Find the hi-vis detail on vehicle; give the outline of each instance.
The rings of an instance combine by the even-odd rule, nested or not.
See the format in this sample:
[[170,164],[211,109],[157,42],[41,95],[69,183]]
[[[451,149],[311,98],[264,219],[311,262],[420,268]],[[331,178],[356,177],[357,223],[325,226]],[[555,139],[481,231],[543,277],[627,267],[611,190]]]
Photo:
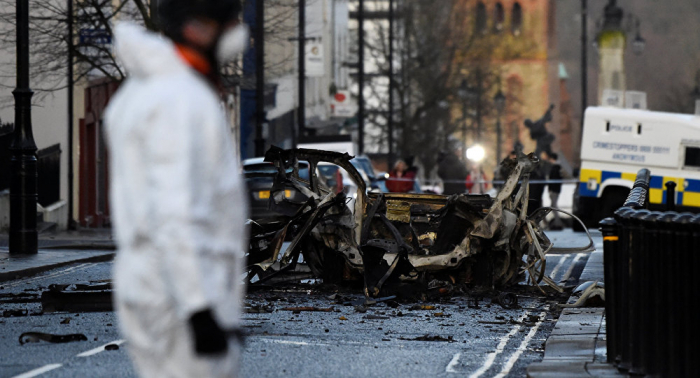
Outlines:
[[700,211],[700,117],[692,115],[656,112],[641,110],[595,107],[589,107],[585,114],[581,158],[580,182],[578,189],[578,201],[575,201],[576,212],[583,218],[593,222],[611,214],[613,210],[622,205],[639,169],[648,168],[652,174],[649,198],[650,205],[659,205],[667,203],[665,183],[672,181],[676,183],[675,203],[690,210]]

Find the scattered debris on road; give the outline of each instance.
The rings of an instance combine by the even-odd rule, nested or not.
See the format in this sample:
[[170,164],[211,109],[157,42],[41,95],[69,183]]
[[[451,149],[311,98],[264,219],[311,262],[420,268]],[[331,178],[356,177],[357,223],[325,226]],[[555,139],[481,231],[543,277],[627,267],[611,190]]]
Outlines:
[[245,308],[245,312],[248,313],[271,313],[274,311],[274,307],[270,305],[246,305]]
[[16,317],[27,316],[28,314],[28,310],[26,309],[13,309],[11,310],[4,310],[3,313],[3,317],[7,318],[10,317]]
[[109,344],[104,347],[104,348],[106,351],[110,351],[119,350],[120,348],[118,344]]
[[59,312],[104,312],[113,310],[112,292],[110,283],[101,282],[96,284],[50,284],[48,290],[42,292],[41,297],[42,309],[44,313]]
[[452,336],[448,336],[447,338],[437,335],[429,335],[427,334],[425,335],[413,338],[405,338],[401,337],[398,339],[402,340],[413,341],[432,341],[451,342],[455,342],[455,341]]
[[493,303],[496,303],[500,305],[505,309],[513,309],[518,308],[518,298],[515,294],[507,292],[501,292],[493,299]]
[[87,341],[87,337],[82,334],[76,334],[58,335],[45,333],[35,332],[24,332],[19,337],[19,341],[20,345],[37,342],[44,341],[52,343],[63,343],[79,341]]
[[35,303],[41,301],[37,294],[27,293],[2,293],[0,296],[0,303]]
[[[450,295],[466,285],[500,290],[521,282],[527,275],[529,283],[539,287],[539,282],[544,282],[560,293],[564,290],[545,275],[546,255],[554,247],[540,226],[548,214],[557,209],[541,208],[528,216],[529,177],[540,161],[533,154],[502,162],[510,175],[496,198],[485,195],[444,195],[366,192],[365,182],[350,161],[352,156],[335,152],[305,149],[285,150],[272,146],[265,155],[265,160],[278,169],[270,195],[269,208],[282,215],[274,218],[251,221],[250,249],[248,255],[248,283],[250,287],[284,281],[284,276],[298,282],[300,275],[312,274],[327,283],[362,282],[366,298],[393,294],[403,298],[423,299],[429,293],[436,295]],[[355,193],[335,192],[322,184],[315,171],[319,162],[335,164],[347,171],[358,189]],[[505,308],[517,307],[517,297],[505,296],[497,300]],[[290,187],[305,195],[305,199],[293,201],[284,194]],[[309,180],[299,177],[299,161],[309,163]]]
[[604,307],[605,303],[605,289],[604,284],[597,281],[588,281],[578,286],[573,292],[573,295],[579,295],[579,298],[574,303],[568,304],[558,304],[559,307],[564,308],[591,307]]
[[331,312],[335,309],[332,307],[327,308],[311,307],[286,307],[281,309],[284,311],[292,311],[293,313],[308,312]]

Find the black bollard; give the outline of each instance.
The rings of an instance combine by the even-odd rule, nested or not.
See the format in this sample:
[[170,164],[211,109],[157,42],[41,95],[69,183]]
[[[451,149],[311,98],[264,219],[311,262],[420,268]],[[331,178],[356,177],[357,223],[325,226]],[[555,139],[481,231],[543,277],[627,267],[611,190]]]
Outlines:
[[675,201],[675,189],[677,185],[674,181],[669,181],[665,183],[666,189],[666,210],[669,211],[674,211],[676,210]]
[[[691,245],[689,252],[689,260],[685,262],[686,270],[686,282],[688,290],[693,294],[690,298],[696,298],[700,292],[700,280],[694,278],[696,274],[695,270],[700,262],[700,215],[696,215],[690,221],[692,234]],[[686,369],[691,369],[695,363],[696,353],[692,353],[697,350],[697,342],[700,338],[700,325],[694,320],[686,324],[689,328],[685,334],[686,356]],[[687,310],[689,317],[691,312]]]
[[646,331],[642,329],[640,320],[643,295],[642,288],[644,278],[641,273],[642,269],[641,263],[643,259],[642,256],[651,252],[648,247],[644,242],[644,229],[641,221],[651,213],[646,209],[635,211],[630,217],[630,223],[629,227],[630,233],[629,264],[628,310],[629,321],[626,325],[629,332],[629,348],[630,362],[629,375],[638,376],[644,375],[641,340],[641,333]]
[[674,220],[679,214],[675,212],[665,212],[659,219],[660,232],[659,233],[659,238],[662,248],[657,252],[659,256],[658,261],[658,265],[657,284],[661,301],[657,305],[661,310],[659,326],[659,344],[657,350],[660,376],[667,377],[675,377],[672,372],[679,369],[672,369],[671,362],[672,358],[677,352],[678,346],[673,343],[670,332],[675,328],[675,316],[672,309],[675,305],[677,295],[670,290],[673,285],[673,278],[677,273],[675,270],[675,259],[677,250],[674,232],[675,225]]
[[672,376],[685,377],[690,376],[695,369],[687,370],[688,363],[687,350],[692,344],[686,343],[686,334],[691,322],[695,321],[688,306],[690,300],[696,293],[691,292],[689,288],[691,279],[695,274],[696,267],[689,268],[689,262],[692,255],[692,244],[691,221],[695,215],[687,213],[682,213],[673,219],[674,226],[675,246],[673,262],[674,272],[671,278],[672,285],[670,289],[673,294],[674,303],[671,308],[675,320],[670,331],[670,342],[677,347],[676,352],[671,357],[670,363]]
[[662,299],[660,290],[655,290],[658,286],[658,277],[657,266],[662,246],[659,240],[658,219],[664,214],[660,212],[652,212],[642,219],[642,225],[644,229],[644,242],[647,253],[639,254],[641,270],[642,286],[641,291],[645,299],[641,300],[640,315],[640,345],[642,349],[642,368],[648,377],[658,376],[659,370],[656,358],[658,351],[658,324],[661,320],[662,310],[658,304]]
[[627,304],[629,298],[628,294],[629,280],[629,258],[630,238],[629,225],[631,216],[636,211],[627,207],[619,208],[615,213],[615,218],[620,226],[620,236],[619,253],[616,257],[614,265],[616,278],[615,284],[618,288],[616,291],[617,296],[615,300],[618,305],[619,311],[616,311],[615,323],[621,326],[616,329],[617,336],[615,342],[618,355],[615,360],[619,370],[624,372],[628,371],[630,366],[629,335],[629,309]]
[[605,218],[599,224],[603,236],[604,256],[604,278],[606,297],[605,303],[607,362],[614,363],[618,353],[616,334],[616,330],[619,325],[615,321],[616,318],[617,304],[615,300],[617,296],[615,292],[618,290],[615,283],[615,268],[614,264],[615,256],[619,254],[619,229],[617,221],[613,218]]

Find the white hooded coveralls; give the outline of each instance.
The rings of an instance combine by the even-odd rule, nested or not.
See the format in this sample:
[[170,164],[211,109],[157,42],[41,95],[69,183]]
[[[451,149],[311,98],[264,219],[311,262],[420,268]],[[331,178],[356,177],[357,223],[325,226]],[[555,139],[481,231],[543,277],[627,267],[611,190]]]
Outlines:
[[114,27],[115,52],[129,76],[112,100],[106,112],[106,123],[111,165],[111,207],[118,250],[114,268],[115,304],[128,349],[139,373],[144,377],[236,377],[240,348],[236,340],[230,340],[228,354],[215,357],[197,356],[188,320],[193,313],[210,308],[221,328],[226,330],[238,327],[240,319],[240,304],[245,290],[241,281],[247,238],[245,227],[247,205],[237,156],[226,117],[216,92],[207,81],[180,58],[172,42],[131,23]]

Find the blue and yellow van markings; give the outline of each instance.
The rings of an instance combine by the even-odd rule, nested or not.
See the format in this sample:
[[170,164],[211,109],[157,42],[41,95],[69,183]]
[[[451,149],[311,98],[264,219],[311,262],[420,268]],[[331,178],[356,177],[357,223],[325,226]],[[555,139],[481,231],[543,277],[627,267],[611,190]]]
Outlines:
[[[676,204],[686,206],[700,207],[700,179],[694,179],[670,177],[658,176],[651,176],[649,195],[649,201],[653,204],[666,204],[666,190],[665,183],[669,181],[674,181],[677,185],[675,189],[676,197]],[[580,174],[579,195],[583,197],[597,197],[602,183],[609,179],[623,179],[633,182],[636,178],[636,173],[609,171],[589,169],[582,169]],[[589,189],[589,183],[592,179],[596,182],[595,189]]]

